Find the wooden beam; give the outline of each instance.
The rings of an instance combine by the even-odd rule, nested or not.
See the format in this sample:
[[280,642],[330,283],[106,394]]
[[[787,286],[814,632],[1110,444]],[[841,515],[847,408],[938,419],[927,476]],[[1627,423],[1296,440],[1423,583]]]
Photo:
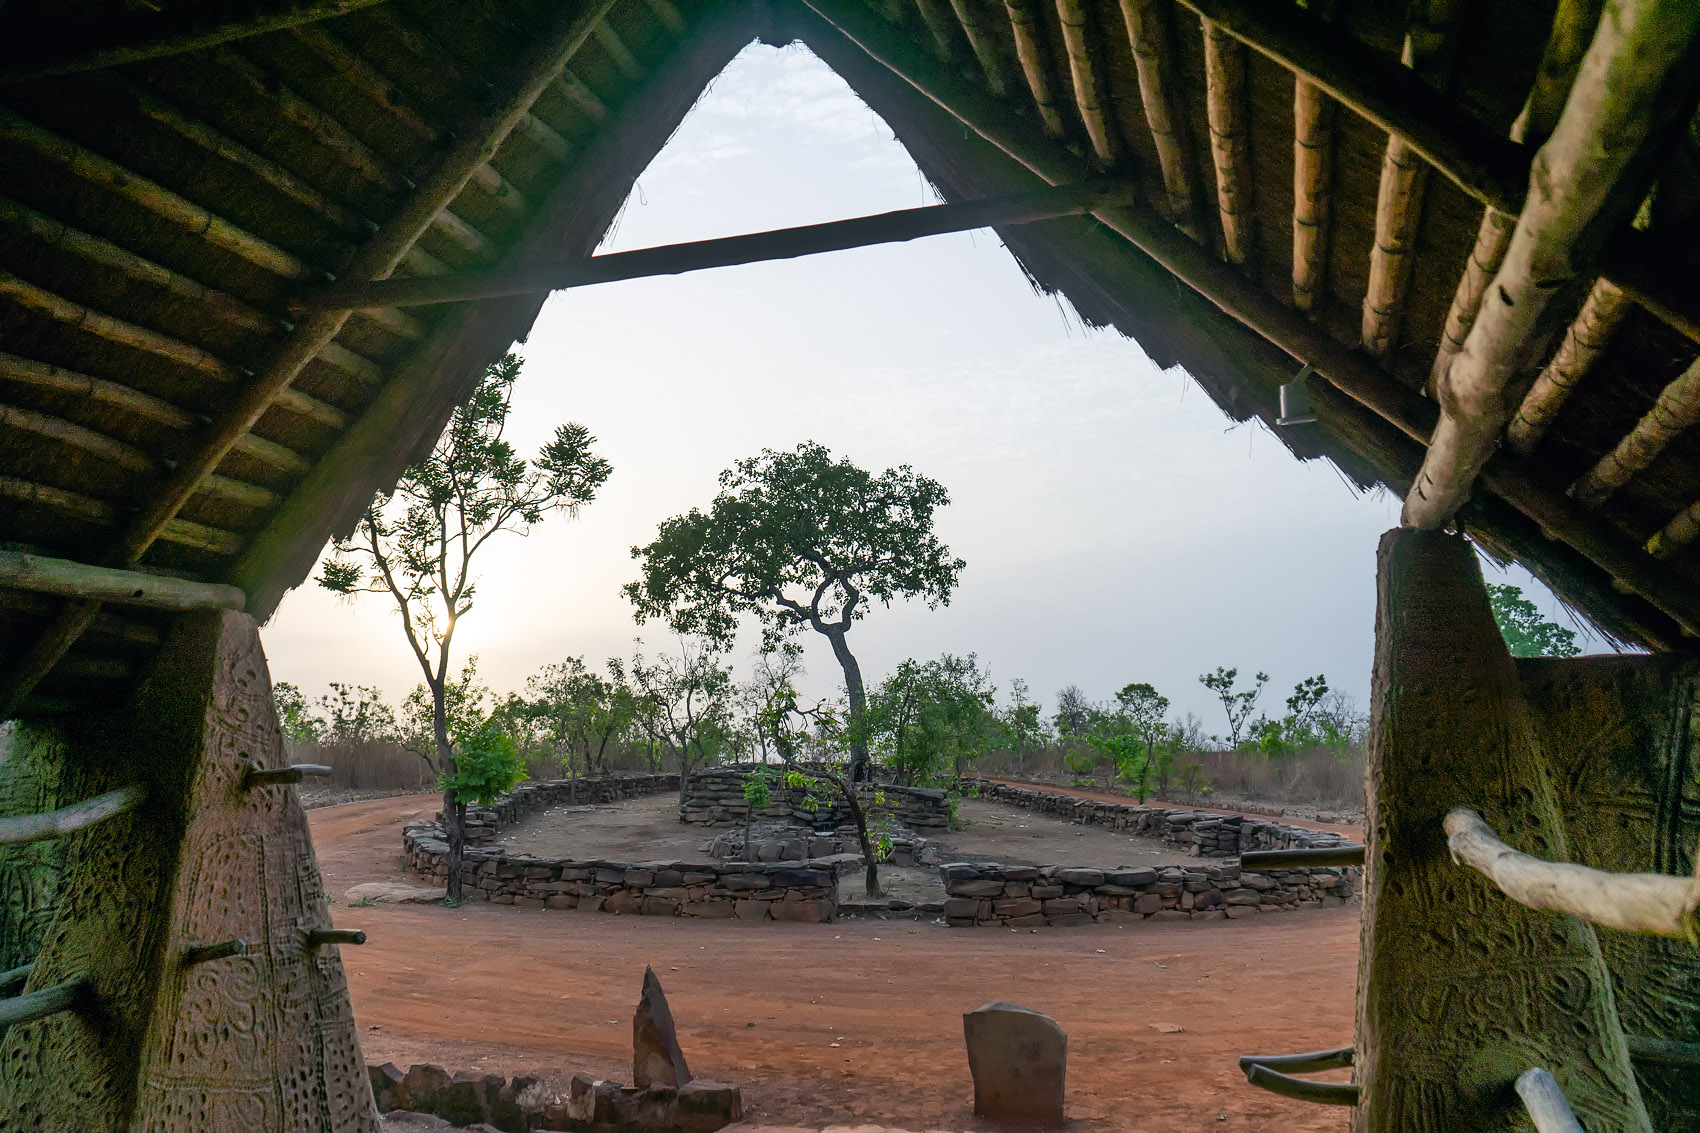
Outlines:
[[1679,265],[1665,249],[1657,233],[1630,228],[1619,232],[1608,244],[1599,264],[1602,273],[1626,295],[1649,313],[1695,343],[1700,345],[1700,300],[1687,269]]
[[1531,173],[1528,202],[1519,217],[1504,260],[1486,294],[1480,314],[1437,390],[1443,413],[1422,470],[1404,504],[1404,524],[1437,530],[1454,515],[1495,446],[1514,406],[1507,403],[1507,392],[1531,354],[1544,348],[1548,305],[1590,267],[1606,237],[1643,198],[1645,186],[1623,184],[1624,177],[1645,175],[1635,163],[1645,149],[1660,141],[1676,110],[1665,93],[1665,75],[1683,59],[1700,22],[1700,7],[1680,0],[1626,0],[1614,20],[1602,20],[1555,131],[1542,148]]
[[[1603,0],[1560,0],[1537,75],[1525,105],[1510,131],[1511,141],[1528,145],[1542,145],[1557,123],[1578,69],[1596,29]],[[1426,388],[1433,393],[1474,324],[1486,287],[1501,264],[1515,223],[1515,216],[1490,206],[1484,212],[1475,245],[1458,284]]]
[[984,75],[988,88],[999,97],[1008,97],[1011,86],[1001,46],[985,20],[976,0],[952,0],[952,8]]
[[1247,0],[1177,0],[1183,6],[1327,92],[1331,97],[1390,133],[1399,134],[1422,157],[1474,199],[1512,213],[1519,212],[1527,183],[1530,156],[1524,147],[1493,135],[1406,69],[1389,65],[1389,59],[1361,44],[1346,33],[1296,7],[1266,5]]
[[241,590],[231,586],[96,566],[68,560],[0,550],[0,586],[40,593],[176,611],[228,609],[241,611],[247,599]]
[[1118,155],[1118,139],[1106,113],[1100,93],[1104,80],[1092,41],[1089,10],[1085,0],[1055,0],[1069,66],[1075,103],[1098,161],[1105,166],[1113,164]]
[[[1095,210],[1093,215],[1219,309],[1224,317],[1223,335],[1240,333],[1235,322],[1275,344],[1294,359],[1294,370],[1308,363],[1316,374],[1420,443],[1427,444],[1437,415],[1435,404],[1397,381],[1363,353],[1346,346],[1195,243],[1157,214],[1137,203]],[[845,36],[964,124],[1040,177],[1055,184],[1092,176],[1090,166],[1058,145],[1035,137],[998,102],[915,58],[909,43],[851,0],[804,0],[805,4]],[[1661,569],[1614,529],[1579,511],[1572,503],[1543,487],[1516,462],[1503,458],[1490,465],[1485,482],[1491,491],[1553,536],[1562,540],[1689,632],[1700,632],[1700,588]]]
[[1056,105],[1056,96],[1051,82],[1041,28],[1032,6],[1034,0],[1005,0],[1005,6],[1010,18],[1018,59],[1046,133],[1059,139],[1063,134],[1062,119]]
[[1016,225],[1090,212],[1110,202],[1131,198],[1132,190],[1092,183],[1012,196],[924,207],[814,225],[560,261],[529,262],[519,267],[423,279],[392,280],[330,287],[303,296],[297,303],[302,310],[334,310],[375,306],[394,307],[539,293],[607,282],[805,256],[980,228]]
[[948,0],[915,0],[923,24],[929,32],[935,56],[942,63],[950,63],[955,54],[955,36],[961,31],[957,25]]
[[1339,105],[1318,86],[1303,78],[1295,76],[1294,100],[1295,146],[1294,150],[1293,301],[1298,310],[1313,312],[1325,291],[1328,259],[1334,123]]
[[1507,428],[1507,439],[1512,450],[1522,456],[1531,455],[1556,419],[1558,413],[1574,389],[1604,352],[1615,330],[1633,305],[1622,290],[1604,278],[1596,281],[1575,320],[1571,323],[1559,348],[1532,385]]
[[1253,257],[1255,235],[1254,188],[1249,141],[1249,105],[1247,101],[1247,72],[1249,64],[1246,46],[1208,18],[1203,23],[1207,108],[1225,260],[1244,267]]
[[1194,225],[1194,176],[1187,137],[1174,103],[1172,32],[1167,17],[1168,7],[1157,0],[1119,0],[1135,63],[1144,113],[1153,138],[1164,183],[1169,220],[1187,229]]
[[1319,1104],[1345,1106],[1356,1106],[1359,1102],[1360,1091],[1356,1084],[1310,1081],[1275,1071],[1260,1063],[1253,1063],[1245,1073],[1250,1085],[1292,1099]]
[[1571,487],[1569,494],[1583,507],[1597,508],[1636,474],[1646,468],[1680,434],[1700,421],[1700,360],[1696,360],[1663,390],[1653,406],[1622,441]]
[[18,82],[50,76],[106,68],[147,59],[167,57],[337,17],[377,4],[383,0],[265,0],[244,5],[180,6],[136,5],[102,12],[98,21],[69,20],[57,37],[17,36],[0,55],[0,82]]
[[268,242],[245,231],[150,180],[0,108],[0,140],[28,149],[35,159],[58,167],[74,178],[137,205],[170,226],[239,257],[272,274],[298,280],[313,278],[316,273],[303,261]]
[[1569,863],[1540,860],[1505,845],[1476,811],[1459,807],[1446,815],[1445,828],[1453,860],[1480,872],[1509,897],[1523,906],[1568,914],[1603,927],[1693,941],[1700,936],[1700,881],[1694,878],[1645,873],[1613,873]]
[[75,1008],[89,992],[87,981],[78,977],[59,984],[0,1001],[0,1030],[40,1020]]
[[21,656],[0,674],[0,721],[13,719],[22,703],[94,621],[100,610],[100,602],[90,600],[72,600],[63,604],[49,625]]
[[1519,1075],[1515,1082],[1515,1088],[1537,1133],[1585,1133],[1552,1073],[1537,1066]]

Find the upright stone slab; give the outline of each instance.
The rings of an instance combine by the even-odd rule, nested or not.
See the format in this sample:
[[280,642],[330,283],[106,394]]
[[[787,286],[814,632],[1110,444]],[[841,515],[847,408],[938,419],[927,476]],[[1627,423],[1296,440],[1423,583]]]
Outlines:
[[1509,1130],[1528,1127],[1512,1081],[1532,1065],[1552,1071],[1589,1133],[1645,1133],[1651,1128],[1631,1068],[1606,967],[1591,926],[1572,918],[1530,910],[1502,895],[1477,873],[1450,862],[1441,821],[1451,807],[1472,806],[1517,849],[1563,861],[1568,851],[1548,766],[1492,614],[1472,547],[1462,537],[1400,529],[1383,536],[1379,552],[1377,642],[1367,779],[1368,830],[1357,1005],[1356,1068],[1362,1095],[1352,1126],[1360,1133]]
[[[285,764],[266,667],[252,619],[233,612],[180,617],[129,712],[81,728],[67,740],[66,774],[81,797],[139,780],[149,792],[141,808],[69,838],[54,920],[41,946],[31,987],[52,985],[80,971],[93,985],[82,1008],[10,1030],[0,1048],[0,1129],[82,1132],[376,1133],[377,1119],[335,947],[308,949],[307,932],[331,926],[303,812],[288,787],[241,788],[247,770]],[[247,955],[184,965],[187,948],[235,939],[247,942]]]
[[641,997],[634,1015],[633,1032],[634,1051],[633,1084],[641,1089],[653,1086],[680,1087],[691,1080],[691,1074],[677,1040],[676,1030],[664,992],[652,969],[646,965]]
[[966,1047],[975,1096],[974,1113],[987,1119],[1063,1124],[1068,1034],[1049,1016],[1012,1003],[993,1001],[963,1016]]

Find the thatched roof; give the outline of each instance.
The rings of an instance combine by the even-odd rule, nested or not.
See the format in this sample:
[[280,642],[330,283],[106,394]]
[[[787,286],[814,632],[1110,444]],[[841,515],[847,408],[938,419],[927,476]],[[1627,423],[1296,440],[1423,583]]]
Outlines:
[[[334,280],[433,275],[592,252],[639,174],[719,70],[751,39],[805,42],[882,115],[949,201],[1108,177],[1137,186],[1135,202],[1001,232],[1039,287],[1064,294],[1087,320],[1132,334],[1160,365],[1180,364],[1235,418],[1262,417],[1300,457],[1330,457],[1358,481],[1406,493],[1423,467],[1406,519],[1430,527],[1454,516],[1493,553],[1522,562],[1613,635],[1657,649],[1681,649],[1700,620],[1700,435],[1700,310],[1691,283],[1700,194],[1692,4],[1617,2],[1598,41],[1599,4],[1584,0],[1358,0],[1350,5],[1244,0],[282,0],[159,5],[10,0],[0,80],[0,539],[9,551],[238,588],[261,617],[433,436],[484,365],[526,334],[542,302],[535,296],[371,311],[301,313],[291,302]],[[182,588],[144,603],[59,565],[25,578],[13,554],[0,593],[0,717],[122,698],[177,607],[233,592]],[[1307,364],[1316,423],[1278,425],[1278,390]]]

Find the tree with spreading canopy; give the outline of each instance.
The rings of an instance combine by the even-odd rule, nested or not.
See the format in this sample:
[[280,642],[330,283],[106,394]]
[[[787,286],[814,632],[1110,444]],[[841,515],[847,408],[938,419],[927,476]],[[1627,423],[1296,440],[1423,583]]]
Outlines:
[[[448,702],[453,636],[477,598],[473,559],[501,532],[525,535],[553,511],[573,513],[592,500],[613,469],[592,448],[596,440],[581,423],[561,424],[533,462],[523,459],[504,436],[522,360],[510,353],[487,368],[469,399],[454,411],[444,432],[427,455],[404,471],[392,493],[377,493],[351,536],[336,543],[336,557],[326,562],[317,581],[339,594],[386,593],[397,606],[405,639],[422,672],[430,697],[436,767],[444,782],[444,818],[449,842],[447,900],[459,904],[466,798],[481,797],[492,780],[464,784],[456,767],[454,741],[475,737],[451,735]],[[477,736],[481,765],[499,769],[511,766],[502,744],[482,731]]]
[[618,684],[629,684],[633,720],[653,744],[662,746],[680,769],[679,800],[682,807],[688,799],[691,773],[737,752],[743,741],[733,723],[739,689],[732,679],[731,667],[722,663],[726,651],[710,637],[678,635],[676,654],[662,653],[647,659],[638,640],[629,664],[612,658],[608,666]]
[[948,603],[965,563],[952,556],[933,530],[934,514],[950,501],[945,487],[904,465],[873,475],[811,440],[790,451],[766,450],[720,474],[720,491],[706,512],[696,509],[663,522],[654,541],[631,552],[642,561],[642,578],[624,587],[641,621],[664,617],[676,632],[703,635],[728,644],[735,638],[740,614],[757,617],[770,646],[808,628],[826,637],[842,670],[849,712],[852,782],[867,776],[868,748],[864,724],[867,696],[861,669],[847,642],[847,634],[874,601],[888,606],[897,598],[922,598],[931,609]]
[[998,736],[997,722],[992,710],[995,686],[973,653],[960,657],[948,653],[927,663],[908,658],[881,682],[869,700],[866,725],[869,740],[881,754],[884,765],[892,769],[901,783],[926,785],[941,777],[959,779],[964,764],[981,756]]
[[1577,655],[1580,651],[1574,632],[1541,617],[1538,608],[1524,596],[1519,587],[1507,584],[1487,584],[1493,616],[1513,657],[1567,657]]

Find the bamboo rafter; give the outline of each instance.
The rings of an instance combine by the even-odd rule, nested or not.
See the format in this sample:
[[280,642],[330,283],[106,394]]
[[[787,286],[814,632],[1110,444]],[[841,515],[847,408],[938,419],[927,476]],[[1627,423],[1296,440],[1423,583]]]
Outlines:
[[241,610],[247,601],[244,594],[235,587],[186,580],[173,577],[100,567],[68,560],[9,551],[0,551],[0,586],[39,593],[179,611],[217,609]]
[[1093,44],[1089,12],[1085,0],[1055,0],[1069,66],[1075,105],[1080,114],[1097,160],[1106,167],[1117,158],[1118,141],[1107,115],[1100,93],[1105,82]]
[[1023,73],[1046,132],[1053,137],[1061,137],[1063,133],[1062,119],[1056,104],[1056,97],[1050,78],[1040,26],[1032,5],[1036,0],[1004,0],[1010,19],[1018,58],[1022,66]]
[[1121,11],[1134,58],[1144,112],[1157,152],[1165,189],[1169,220],[1188,229],[1194,225],[1194,183],[1190,151],[1174,105],[1174,83],[1171,71],[1171,31],[1166,16],[1167,8],[1157,0],[1121,0]]
[[977,5],[977,0],[951,0],[957,20],[979,64],[989,89],[998,97],[1006,97],[1010,89],[1010,82],[1003,53],[1000,46]]
[[1700,360],[1696,360],[1663,390],[1652,408],[1621,441],[1571,488],[1570,493],[1583,507],[1597,508],[1636,474],[1646,468],[1677,436],[1700,420]]
[[1254,251],[1253,178],[1249,145],[1249,109],[1246,90],[1248,61],[1246,46],[1217,24],[1204,20],[1203,25],[1207,104],[1224,258],[1233,265],[1247,265]]
[[1339,105],[1317,85],[1302,78],[1295,78],[1294,111],[1295,130],[1294,171],[1293,270],[1292,276],[1294,305],[1301,311],[1313,312],[1325,289],[1328,254],[1334,124]]
[[923,25],[928,31],[935,56],[942,63],[949,63],[955,55],[955,37],[961,31],[956,22],[949,0],[914,0]]
[[632,82],[641,81],[648,74],[627,44],[604,17],[593,24],[592,35],[596,42],[613,61],[625,79]]
[[[98,526],[115,527],[122,516],[121,510],[113,504],[79,493],[14,477],[0,476],[0,497],[44,508]],[[160,539],[175,546],[222,555],[238,553],[244,545],[243,537],[234,532],[181,519],[174,519],[161,533]]]
[[1646,0],[1619,10],[1616,20],[1603,21],[1587,53],[1556,129],[1540,151],[1531,174],[1528,200],[1468,338],[1437,389],[1443,412],[1422,467],[1406,499],[1402,515],[1405,525],[1436,530],[1452,518],[1493,450],[1514,408],[1507,393],[1531,352],[1543,347],[1547,307],[1566,285],[1587,270],[1606,233],[1627,217],[1601,216],[1601,209],[1618,209],[1644,192],[1626,193],[1618,182],[1632,171],[1635,157],[1675,123],[1664,93],[1666,73],[1683,58],[1700,22],[1700,7],[1677,0]]
[[1605,350],[1612,336],[1632,305],[1620,288],[1604,278],[1596,281],[1575,320],[1571,323],[1559,348],[1523,399],[1507,430],[1508,441],[1513,451],[1526,456],[1533,452],[1552,425],[1565,402]]

